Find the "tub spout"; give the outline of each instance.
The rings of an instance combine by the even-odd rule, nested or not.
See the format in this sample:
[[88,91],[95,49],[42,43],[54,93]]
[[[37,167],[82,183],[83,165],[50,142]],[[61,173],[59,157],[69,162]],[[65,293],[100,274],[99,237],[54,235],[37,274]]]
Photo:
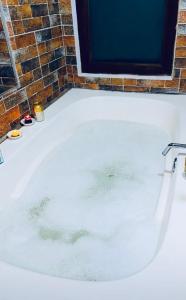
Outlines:
[[1,165],[4,161],[1,149],[0,151],[0,163]]
[[162,153],[163,156],[166,156],[171,149],[174,148],[183,148],[181,149],[185,148],[186,150],[186,144],[175,143],[171,143],[167,145],[167,146]]

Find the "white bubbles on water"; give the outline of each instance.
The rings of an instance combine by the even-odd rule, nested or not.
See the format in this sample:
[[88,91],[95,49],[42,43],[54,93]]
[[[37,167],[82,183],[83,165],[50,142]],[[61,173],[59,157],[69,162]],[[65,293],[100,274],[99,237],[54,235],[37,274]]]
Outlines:
[[98,281],[105,280],[113,280],[129,276],[142,269],[150,262],[156,251],[160,228],[155,223],[153,218],[156,210],[160,191],[162,178],[158,175],[164,169],[164,162],[160,155],[164,146],[168,141],[168,136],[161,130],[153,126],[132,123],[111,121],[94,121],[81,125],[68,140],[62,144],[46,157],[34,175],[20,198],[0,215],[0,259],[17,266],[43,273],[67,278]]

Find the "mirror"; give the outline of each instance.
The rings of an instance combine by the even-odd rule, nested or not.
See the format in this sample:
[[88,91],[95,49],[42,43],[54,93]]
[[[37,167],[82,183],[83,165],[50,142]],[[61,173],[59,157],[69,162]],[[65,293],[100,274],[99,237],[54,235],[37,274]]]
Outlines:
[[7,36],[8,34],[6,30],[5,23],[3,17],[3,11],[1,6],[0,8],[0,97],[5,93],[11,89],[17,87],[17,79],[15,75],[15,67],[10,54]]

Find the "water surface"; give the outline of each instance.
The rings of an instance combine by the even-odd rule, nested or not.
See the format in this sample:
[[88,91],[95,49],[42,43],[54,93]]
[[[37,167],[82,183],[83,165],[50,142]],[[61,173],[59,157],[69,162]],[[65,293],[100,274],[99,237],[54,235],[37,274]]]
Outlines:
[[154,222],[154,215],[157,205],[163,177],[159,176],[164,167],[164,163],[161,153],[168,140],[168,136],[159,128],[152,126],[119,121],[94,121],[81,125],[67,141],[62,144],[46,157],[30,181],[21,197],[9,208],[0,214],[0,259],[14,265],[35,271],[65,278],[96,281],[107,280],[113,280],[129,276],[142,269],[153,257],[156,251],[160,227]]

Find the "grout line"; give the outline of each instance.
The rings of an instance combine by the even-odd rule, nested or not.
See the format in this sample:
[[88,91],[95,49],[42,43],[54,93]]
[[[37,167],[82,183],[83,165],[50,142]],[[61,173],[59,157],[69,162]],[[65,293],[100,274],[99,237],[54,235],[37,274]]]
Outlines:
[[20,37],[20,36],[29,34],[34,33],[40,32],[45,30],[52,29],[57,27],[61,27],[61,25],[57,25],[53,26],[51,28],[51,26],[35,30],[29,31],[30,32],[26,32],[19,34],[15,34],[12,36],[10,37]]

